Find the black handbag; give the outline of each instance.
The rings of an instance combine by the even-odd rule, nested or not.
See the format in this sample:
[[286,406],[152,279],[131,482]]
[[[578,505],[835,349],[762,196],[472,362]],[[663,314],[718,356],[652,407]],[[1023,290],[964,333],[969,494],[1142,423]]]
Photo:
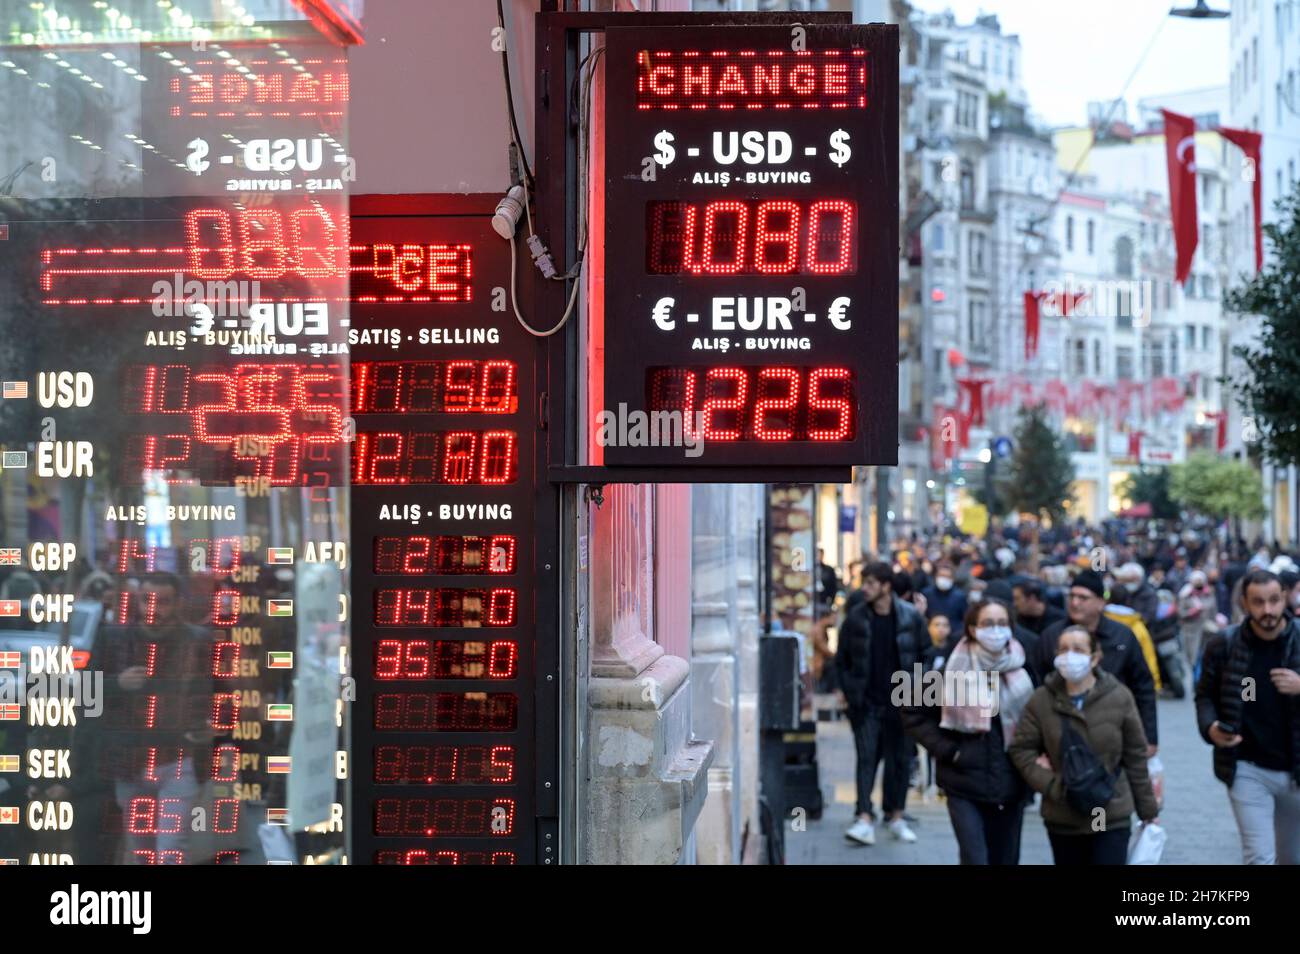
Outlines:
[[1085,740],[1074,728],[1066,716],[1061,715],[1061,773],[1067,803],[1077,812],[1089,817],[1096,808],[1105,808],[1115,795],[1115,788],[1122,766],[1118,766],[1113,773],[1107,771],[1101,760],[1088,746]]

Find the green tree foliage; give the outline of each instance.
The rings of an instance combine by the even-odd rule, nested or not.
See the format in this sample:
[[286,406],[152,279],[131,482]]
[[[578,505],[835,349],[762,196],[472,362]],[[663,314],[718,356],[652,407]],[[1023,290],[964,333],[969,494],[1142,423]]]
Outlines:
[[1277,202],[1278,219],[1262,226],[1263,235],[1273,254],[1266,268],[1249,281],[1225,294],[1224,307],[1231,313],[1260,316],[1259,338],[1255,343],[1234,347],[1234,354],[1245,362],[1249,373],[1224,381],[1234,389],[1244,410],[1254,418],[1262,455],[1282,465],[1300,462],[1300,416],[1296,412],[1296,401],[1300,391],[1300,193],[1293,193]]
[[998,493],[1012,510],[1058,521],[1064,516],[1064,504],[1071,497],[1074,474],[1073,462],[1059,435],[1049,422],[1045,406],[1021,408],[1015,434],[1015,448],[1004,476],[999,480]]
[[1152,507],[1152,518],[1163,520],[1174,520],[1180,516],[1178,507],[1170,493],[1170,473],[1168,468],[1160,467],[1151,469],[1143,468],[1129,475],[1121,489],[1122,496],[1133,501],[1135,505],[1141,503],[1147,503]]
[[1208,452],[1189,457],[1184,463],[1173,465],[1170,469],[1170,496],[1185,507],[1206,516],[1222,520],[1226,518],[1255,519],[1263,517],[1266,512],[1260,475],[1248,464],[1241,461],[1220,458]]

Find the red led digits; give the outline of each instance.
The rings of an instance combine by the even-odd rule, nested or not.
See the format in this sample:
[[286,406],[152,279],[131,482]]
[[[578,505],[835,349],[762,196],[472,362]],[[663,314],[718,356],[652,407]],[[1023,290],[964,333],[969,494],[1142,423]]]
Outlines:
[[399,865],[403,866],[424,865],[515,865],[517,860],[514,852],[501,851],[481,852],[441,850],[434,852],[422,849],[411,849],[402,851],[386,850],[375,852],[375,863],[379,865]]
[[636,56],[637,73],[636,102],[637,110],[703,110],[862,109],[867,107],[866,53],[863,49],[797,51],[778,50],[640,50]]
[[513,745],[380,745],[375,748],[373,779],[378,784],[495,785],[510,784],[514,781],[516,750]]
[[687,426],[693,426],[697,412],[701,415],[705,441],[734,443],[739,441],[786,442],[834,442],[852,440],[856,433],[857,398],[852,371],[842,367],[726,367],[702,368],[653,367],[646,370],[645,391],[649,411],[681,413]]
[[[757,439],[767,441],[790,441],[795,434],[791,423],[798,404],[800,375],[794,368],[760,368],[758,375],[758,400],[754,406],[753,431]],[[775,416],[787,426],[769,427],[769,415]],[[774,394],[779,396],[764,396]]]
[[513,640],[495,640],[490,642],[445,640],[405,640],[387,639],[376,642],[374,677],[382,680],[405,679],[514,679],[517,674],[518,646]]
[[375,591],[374,606],[374,622],[380,626],[463,627],[506,627],[516,625],[516,595],[514,589],[502,588],[481,589],[441,588],[382,588]]
[[[702,428],[705,441],[734,441],[740,439],[743,433],[742,422],[749,392],[747,376],[742,368],[710,368],[705,377]],[[725,421],[736,422],[734,427],[715,426],[715,420],[719,416]]]
[[269,206],[245,208],[204,205],[186,210],[178,221],[150,220],[140,225],[151,237],[138,246],[58,245],[41,249],[39,279],[43,304],[50,306],[147,305],[157,303],[156,283],[163,282],[178,296],[191,279],[208,283],[196,301],[222,307],[248,304],[253,293],[244,283],[258,282],[257,301],[292,303],[333,301],[378,304],[460,303],[472,301],[472,247],[464,243],[351,244],[349,218],[312,200],[286,199]]
[[856,272],[856,203],[846,199],[804,201],[782,200],[721,200],[705,203],[701,211],[697,205],[676,200],[648,202],[645,227],[647,273],[658,275],[690,274],[694,275],[777,274],[847,275]]
[[513,535],[467,536],[441,535],[434,537],[420,535],[408,537],[385,536],[374,539],[373,564],[374,573],[382,575],[418,575],[433,574],[456,575],[507,575],[515,572],[517,541]]
[[513,483],[517,479],[518,461],[516,432],[510,431],[492,431],[410,432],[391,430],[379,432],[358,432],[353,449],[352,483],[363,485],[443,484],[456,485],[477,484],[492,485]]
[[381,798],[376,800],[374,814],[374,833],[378,835],[401,835],[431,837],[508,837],[514,833],[515,799],[498,797],[461,799],[445,798]]
[[710,274],[735,274],[743,271],[746,261],[746,240],[749,223],[749,207],[745,202],[730,200],[709,202],[704,208],[702,246],[698,270]]
[[855,205],[847,200],[822,200],[812,204],[809,210],[805,270],[814,274],[831,275],[847,274],[849,270],[854,230],[853,225]]
[[383,731],[472,732],[497,732],[514,731],[518,726],[518,699],[514,693],[467,692],[463,693],[383,692],[376,694],[374,706],[374,728]]
[[819,368],[813,370],[809,376],[809,405],[815,415],[819,412],[828,413],[833,420],[828,426],[809,428],[808,439],[816,441],[837,441],[852,438],[854,427],[854,403],[845,392],[845,385],[851,386],[851,375],[847,368]]

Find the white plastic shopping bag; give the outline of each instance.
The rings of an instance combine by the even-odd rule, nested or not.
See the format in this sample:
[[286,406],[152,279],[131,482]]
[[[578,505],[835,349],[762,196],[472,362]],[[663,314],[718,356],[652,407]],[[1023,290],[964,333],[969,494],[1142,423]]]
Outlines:
[[1132,865],[1158,865],[1161,859],[1167,838],[1166,830],[1160,825],[1152,822],[1143,824],[1139,828],[1136,838],[1130,844],[1127,864]]

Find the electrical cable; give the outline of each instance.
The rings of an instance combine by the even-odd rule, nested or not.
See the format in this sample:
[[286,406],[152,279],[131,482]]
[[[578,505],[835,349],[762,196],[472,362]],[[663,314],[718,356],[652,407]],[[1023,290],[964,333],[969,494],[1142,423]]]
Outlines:
[[[513,95],[510,77],[507,45],[502,47],[502,64],[511,135],[530,193],[535,187],[535,181],[522,146],[513,101]],[[502,0],[496,0],[496,5],[498,16],[498,23],[505,37],[506,32]]]
[[[580,279],[588,241],[587,169],[590,156],[590,115],[596,66],[605,47],[598,47],[581,60],[575,83],[585,74],[585,97],[580,117],[581,158],[579,163],[578,194],[581,198],[579,221],[579,242],[573,267],[562,276],[553,276],[552,280],[571,280],[573,285],[565,311],[557,323],[545,332],[532,327],[519,310],[517,299],[517,252],[514,235],[510,238],[511,260],[511,276],[510,293],[512,308],[519,325],[533,337],[550,337],[564,327],[574,310],[581,285]],[[533,234],[529,215],[529,232]],[[525,209],[529,204],[525,196]]]

